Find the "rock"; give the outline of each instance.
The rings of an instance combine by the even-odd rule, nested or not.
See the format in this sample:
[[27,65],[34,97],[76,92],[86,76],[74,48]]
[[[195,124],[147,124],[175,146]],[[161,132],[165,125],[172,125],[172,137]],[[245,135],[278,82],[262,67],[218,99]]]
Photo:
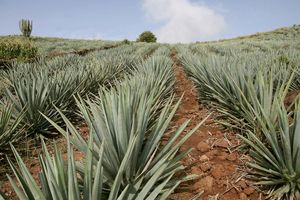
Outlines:
[[219,164],[217,166],[216,164],[212,170],[212,175],[213,177],[218,179],[222,177],[226,176],[227,173],[223,165]]
[[214,178],[210,176],[207,176],[201,179],[197,182],[195,183],[193,187],[194,187],[195,190],[199,191],[204,189],[206,191],[211,192],[213,188],[214,180]]
[[195,166],[194,166],[192,167],[191,168],[191,172],[192,174],[201,175],[202,173],[202,171],[200,170],[201,169]]
[[240,193],[239,195],[239,199],[242,200],[247,200],[248,199],[246,194],[244,193]]
[[202,155],[199,160],[201,163],[209,161],[209,160],[208,156],[204,155]]
[[228,142],[224,139],[217,141],[215,144],[216,147],[224,148],[228,148],[229,146]]
[[231,154],[227,156],[227,160],[232,161],[236,161],[237,159],[237,155],[235,153],[231,153]]
[[212,191],[214,180],[214,178],[210,176],[207,176],[205,179],[206,184],[207,188],[208,191]]
[[201,170],[204,172],[210,171],[209,170],[213,167],[209,164],[211,163],[205,162],[207,163],[202,163],[200,166]]
[[209,151],[210,150],[210,146],[206,143],[204,142],[200,142],[199,144],[198,142],[197,148],[199,151],[203,153]]
[[250,195],[255,192],[254,188],[250,187],[247,187],[246,190],[245,188],[243,192],[248,195]]

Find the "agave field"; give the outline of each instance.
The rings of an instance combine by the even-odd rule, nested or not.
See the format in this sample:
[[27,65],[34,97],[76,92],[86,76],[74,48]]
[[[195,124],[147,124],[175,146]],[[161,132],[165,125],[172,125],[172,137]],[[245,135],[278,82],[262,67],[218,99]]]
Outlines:
[[[81,42],[50,39],[35,39],[40,55],[34,62],[13,62],[10,67],[0,70],[0,199],[107,199],[111,200],[192,199],[300,199],[300,102],[298,95],[300,88],[300,42],[300,27],[293,27],[253,36],[208,43],[180,44],[174,45],[138,42],[127,44],[120,42]],[[216,172],[219,167],[223,167],[223,174]],[[73,53],[85,49],[85,53]],[[28,164],[34,160],[34,167]]]

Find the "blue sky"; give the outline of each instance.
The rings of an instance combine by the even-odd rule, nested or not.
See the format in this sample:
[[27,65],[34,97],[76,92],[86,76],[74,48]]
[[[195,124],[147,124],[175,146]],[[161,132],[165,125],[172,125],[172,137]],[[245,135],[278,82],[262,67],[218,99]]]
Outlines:
[[19,34],[18,21],[22,18],[33,20],[33,35],[40,36],[50,36],[55,37],[101,39],[117,40],[127,38],[133,40],[144,30],[150,30],[156,33],[160,41],[165,42],[189,42],[202,40],[211,40],[232,37],[271,30],[279,27],[300,24],[300,0],[206,0],[111,0],[107,1],[101,0],[53,0],[49,1],[43,0],[0,0],[0,35]]

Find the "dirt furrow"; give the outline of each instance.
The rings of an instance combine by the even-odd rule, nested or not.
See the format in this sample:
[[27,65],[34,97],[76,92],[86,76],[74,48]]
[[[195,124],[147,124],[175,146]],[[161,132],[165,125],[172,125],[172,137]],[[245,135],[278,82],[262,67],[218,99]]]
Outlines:
[[[195,148],[183,162],[187,166],[185,173],[189,174],[193,173],[199,175],[199,179],[182,184],[180,188],[172,195],[171,199],[176,200],[181,200],[190,199],[198,193],[204,191],[199,199],[226,199],[230,200],[237,199],[259,199],[259,194],[254,188],[250,186],[244,178],[245,174],[243,169],[248,156],[240,155],[237,150],[239,143],[235,134],[231,131],[224,130],[223,127],[215,123],[215,114],[212,114],[202,127],[181,147],[184,149],[191,147]],[[179,97],[184,94],[181,104],[172,123],[172,129],[176,130],[185,120],[192,119],[186,132],[190,130],[198,124],[198,123],[212,112],[199,102],[196,89],[192,81],[188,79],[182,66],[181,67],[176,58],[176,53],[172,53],[172,58],[175,63],[174,68],[176,79],[176,95]]]

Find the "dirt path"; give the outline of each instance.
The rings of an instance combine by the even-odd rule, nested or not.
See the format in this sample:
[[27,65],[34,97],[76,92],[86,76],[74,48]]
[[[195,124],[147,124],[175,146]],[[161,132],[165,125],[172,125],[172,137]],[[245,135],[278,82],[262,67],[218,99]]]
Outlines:
[[[245,175],[241,169],[244,165],[245,160],[249,158],[241,155],[235,150],[239,146],[239,142],[236,138],[236,135],[232,132],[225,131],[221,126],[217,125],[214,121],[214,114],[209,118],[206,122],[183,146],[183,149],[193,147],[194,149],[187,158],[183,161],[185,165],[191,165],[184,171],[188,174],[192,173],[200,175],[200,179],[183,184],[175,193],[171,198],[173,200],[183,200],[190,199],[198,193],[204,190],[204,193],[197,199],[224,199],[228,200],[243,199],[259,199],[259,195],[243,178]],[[188,79],[182,67],[177,62],[175,53],[173,53],[172,58],[175,62],[174,68],[176,79],[176,95],[179,97],[184,94],[181,104],[172,123],[172,127],[175,129],[181,124],[188,119],[192,119],[187,131],[191,129],[199,123],[204,118],[209,115],[210,111],[198,102],[196,89],[192,81]]]

